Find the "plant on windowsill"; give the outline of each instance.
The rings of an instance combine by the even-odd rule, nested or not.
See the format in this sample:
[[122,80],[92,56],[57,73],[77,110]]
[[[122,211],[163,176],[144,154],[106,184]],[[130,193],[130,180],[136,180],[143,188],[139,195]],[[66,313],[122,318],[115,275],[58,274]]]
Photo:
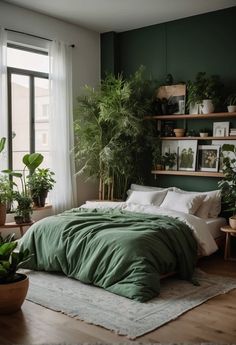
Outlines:
[[43,169],[37,168],[31,175],[27,176],[27,186],[29,187],[31,195],[33,202],[36,207],[44,207],[45,205],[45,201],[47,197],[49,191],[53,189],[53,187],[56,182],[53,177],[54,177],[55,173],[51,171],[49,170],[51,169]]
[[[27,169],[31,175],[35,170],[42,162],[44,158],[40,153],[34,153],[32,154],[28,154],[24,155],[22,161],[24,164],[23,172],[21,173],[9,169],[2,171],[8,174],[12,177],[19,178],[21,183],[21,191],[18,189],[16,192],[15,190],[13,199],[17,201],[18,205],[16,211],[15,222],[18,224],[27,223],[31,223],[32,205],[32,201],[28,187],[26,181],[26,171]],[[13,184],[17,187],[16,183]]]
[[28,248],[24,251],[15,252],[18,243],[14,241],[14,235],[10,235],[3,239],[0,233],[0,314],[9,314],[15,312],[20,309],[22,304],[24,301],[28,290],[29,280],[25,274],[19,273],[17,271],[30,257]]
[[229,212],[233,215],[229,219],[229,223],[232,228],[236,230],[236,146],[232,144],[224,144],[222,147],[223,162],[223,166],[222,168],[224,177],[218,184],[221,190],[222,199],[223,203],[226,207],[225,212]]

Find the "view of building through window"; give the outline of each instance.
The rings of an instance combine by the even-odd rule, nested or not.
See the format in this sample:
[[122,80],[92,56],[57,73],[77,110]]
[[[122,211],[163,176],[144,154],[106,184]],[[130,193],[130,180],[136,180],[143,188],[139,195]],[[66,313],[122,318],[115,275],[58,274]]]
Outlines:
[[44,160],[41,167],[50,167],[49,138],[49,83],[47,74],[49,69],[49,60],[48,55],[8,47],[8,72],[10,76],[11,104],[11,110],[9,114],[11,118],[10,138],[12,138],[12,151],[9,155],[9,165],[12,169],[21,171],[23,169],[22,158],[26,153],[39,152],[43,154]]

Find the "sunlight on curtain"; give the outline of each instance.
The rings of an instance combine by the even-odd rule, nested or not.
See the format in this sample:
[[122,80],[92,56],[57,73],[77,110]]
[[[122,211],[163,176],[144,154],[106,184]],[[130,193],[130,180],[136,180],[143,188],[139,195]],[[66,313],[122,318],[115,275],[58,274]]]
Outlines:
[[50,88],[50,149],[52,160],[52,169],[55,173],[55,178],[57,182],[51,193],[52,203],[56,214],[65,210],[76,206],[76,188],[74,163],[74,159],[71,150],[73,146],[73,117],[72,94],[72,56],[71,47],[60,41],[52,41],[49,48],[50,68],[49,76]]
[[[0,28],[0,138],[4,137],[8,137],[7,128],[7,73],[7,36],[6,31],[2,28]],[[7,150],[5,147],[5,151],[1,154],[0,165],[0,171],[7,168]]]

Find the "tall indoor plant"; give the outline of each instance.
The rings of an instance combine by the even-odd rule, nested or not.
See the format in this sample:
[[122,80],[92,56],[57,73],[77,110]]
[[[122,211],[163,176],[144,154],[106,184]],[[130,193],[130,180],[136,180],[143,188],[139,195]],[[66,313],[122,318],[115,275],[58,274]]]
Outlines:
[[146,81],[144,77],[144,69],[140,68],[135,74],[126,80],[122,75],[115,76],[109,73],[102,82],[100,88],[96,90],[86,87],[84,96],[78,98],[78,108],[76,114],[75,130],[76,140],[75,151],[78,170],[78,173],[84,173],[89,177],[95,177],[100,179],[99,198],[102,199],[124,198],[129,182],[135,180],[143,174],[140,171],[142,156],[145,150],[145,129],[144,116],[150,111],[152,103],[152,90],[150,81]]
[[222,180],[218,183],[221,190],[223,203],[226,207],[225,211],[229,212],[232,216],[228,219],[232,228],[236,229],[236,146],[232,144],[224,144],[222,147],[223,162],[223,166],[222,168],[224,176]]

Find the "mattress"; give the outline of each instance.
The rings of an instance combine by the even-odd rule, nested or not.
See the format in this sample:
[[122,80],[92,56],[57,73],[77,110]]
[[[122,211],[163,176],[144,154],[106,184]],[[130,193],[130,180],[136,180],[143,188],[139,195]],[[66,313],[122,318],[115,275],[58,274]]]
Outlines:
[[221,217],[217,217],[219,218],[209,218],[205,220],[207,226],[209,230],[209,231],[213,237],[215,239],[221,236],[222,236],[222,231],[221,233],[220,227],[224,226],[227,223],[225,218]]

